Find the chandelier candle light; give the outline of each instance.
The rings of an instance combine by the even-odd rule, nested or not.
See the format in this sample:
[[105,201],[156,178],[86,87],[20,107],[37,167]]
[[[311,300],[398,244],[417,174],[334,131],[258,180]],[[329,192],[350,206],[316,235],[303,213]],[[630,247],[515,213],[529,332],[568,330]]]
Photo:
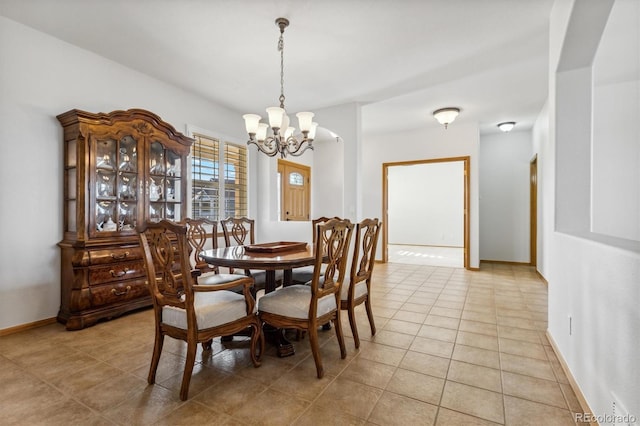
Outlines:
[[[248,145],[253,144],[257,146],[258,150],[270,156],[276,156],[279,152],[283,159],[288,155],[300,156],[308,149],[314,149],[312,144],[318,123],[313,122],[314,112],[300,112],[296,114],[303,139],[298,139],[294,136],[295,128],[289,126],[290,121],[285,109],[284,103],[285,99],[284,92],[284,41],[283,36],[285,28],[290,24],[286,18],[278,18],[275,22],[280,30],[280,36],[278,42],[278,49],[280,53],[280,79],[281,93],[279,98],[280,106],[266,108],[270,125],[260,122],[262,116],[255,114],[247,114],[243,115],[245,122],[246,130],[249,135]],[[271,127],[273,135],[267,137],[267,127]]]

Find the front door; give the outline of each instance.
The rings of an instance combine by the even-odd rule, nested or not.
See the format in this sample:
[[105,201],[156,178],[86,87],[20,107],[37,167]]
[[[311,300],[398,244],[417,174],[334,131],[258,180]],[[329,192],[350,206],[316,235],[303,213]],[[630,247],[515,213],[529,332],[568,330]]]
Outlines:
[[308,221],[310,217],[310,167],[280,159],[278,161],[278,170],[281,181],[281,215],[280,220],[285,221]]

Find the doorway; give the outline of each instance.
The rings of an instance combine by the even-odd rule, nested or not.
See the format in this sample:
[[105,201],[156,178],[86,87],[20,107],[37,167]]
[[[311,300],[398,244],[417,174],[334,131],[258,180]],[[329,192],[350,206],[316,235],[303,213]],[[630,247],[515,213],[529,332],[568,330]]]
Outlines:
[[300,164],[281,159],[278,159],[278,170],[280,189],[279,220],[284,221],[306,221],[310,220],[310,205],[311,183],[310,181],[311,171],[310,167]]
[[[457,204],[455,216],[460,218],[462,230],[462,262],[464,268],[469,269],[469,192],[470,184],[469,179],[470,175],[469,170],[470,157],[460,157],[388,163],[383,163],[383,217],[384,223],[382,241],[382,254],[384,263],[389,261],[389,248],[390,224],[390,200],[394,196],[389,191],[396,191],[397,187],[389,181],[390,172],[395,173],[396,168],[401,168],[410,166],[435,165],[445,166],[449,163],[460,163],[461,166],[457,181],[461,187],[454,187],[452,193],[460,194],[460,199],[454,194],[454,200]],[[415,207],[419,208],[419,201],[430,201],[430,195],[424,192],[423,187],[410,195],[412,205],[408,210],[421,216],[415,211]],[[414,218],[409,221],[416,231],[423,231],[429,228],[430,222]],[[457,218],[448,224],[444,226],[448,229],[437,229],[442,235],[442,240],[446,240],[445,233],[455,233]],[[438,209],[438,201],[427,208],[430,209]],[[416,178],[404,178],[404,182],[412,182]],[[423,217],[428,215],[423,210]]]

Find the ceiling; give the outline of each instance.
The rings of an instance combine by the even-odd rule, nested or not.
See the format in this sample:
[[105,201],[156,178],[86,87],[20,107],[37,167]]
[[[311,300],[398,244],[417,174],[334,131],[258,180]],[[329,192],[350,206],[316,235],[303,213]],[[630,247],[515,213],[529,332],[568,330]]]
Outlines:
[[289,112],[318,109],[351,102],[363,103],[362,122],[364,132],[387,132],[440,126],[431,116],[434,109],[451,106],[462,108],[458,122],[476,122],[484,134],[498,131],[495,125],[501,121],[516,121],[521,129],[531,128],[547,97],[548,63],[548,22],[553,0],[179,0],[0,0],[0,15],[21,23],[238,111],[260,113],[268,106],[276,105],[279,94],[279,54],[277,50],[278,29],[273,21],[280,15],[292,21],[284,36],[286,106]]

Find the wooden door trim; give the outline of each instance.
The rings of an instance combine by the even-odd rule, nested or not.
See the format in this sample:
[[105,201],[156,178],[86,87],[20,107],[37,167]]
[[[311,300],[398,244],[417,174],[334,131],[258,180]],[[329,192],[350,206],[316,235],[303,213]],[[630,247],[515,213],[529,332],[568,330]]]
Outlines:
[[464,243],[464,250],[463,260],[465,269],[470,269],[470,251],[469,253],[470,242],[470,156],[464,156],[460,157],[455,157],[432,159],[418,160],[384,163],[382,165],[382,201],[383,221],[384,225],[382,231],[382,254],[384,263],[388,262],[388,171],[389,167],[416,165],[433,163],[454,162],[462,161],[464,165],[464,218],[463,222],[464,230],[464,235],[463,239]]
[[537,166],[537,153],[532,159],[530,163],[530,265],[537,266],[537,183],[538,179]]

